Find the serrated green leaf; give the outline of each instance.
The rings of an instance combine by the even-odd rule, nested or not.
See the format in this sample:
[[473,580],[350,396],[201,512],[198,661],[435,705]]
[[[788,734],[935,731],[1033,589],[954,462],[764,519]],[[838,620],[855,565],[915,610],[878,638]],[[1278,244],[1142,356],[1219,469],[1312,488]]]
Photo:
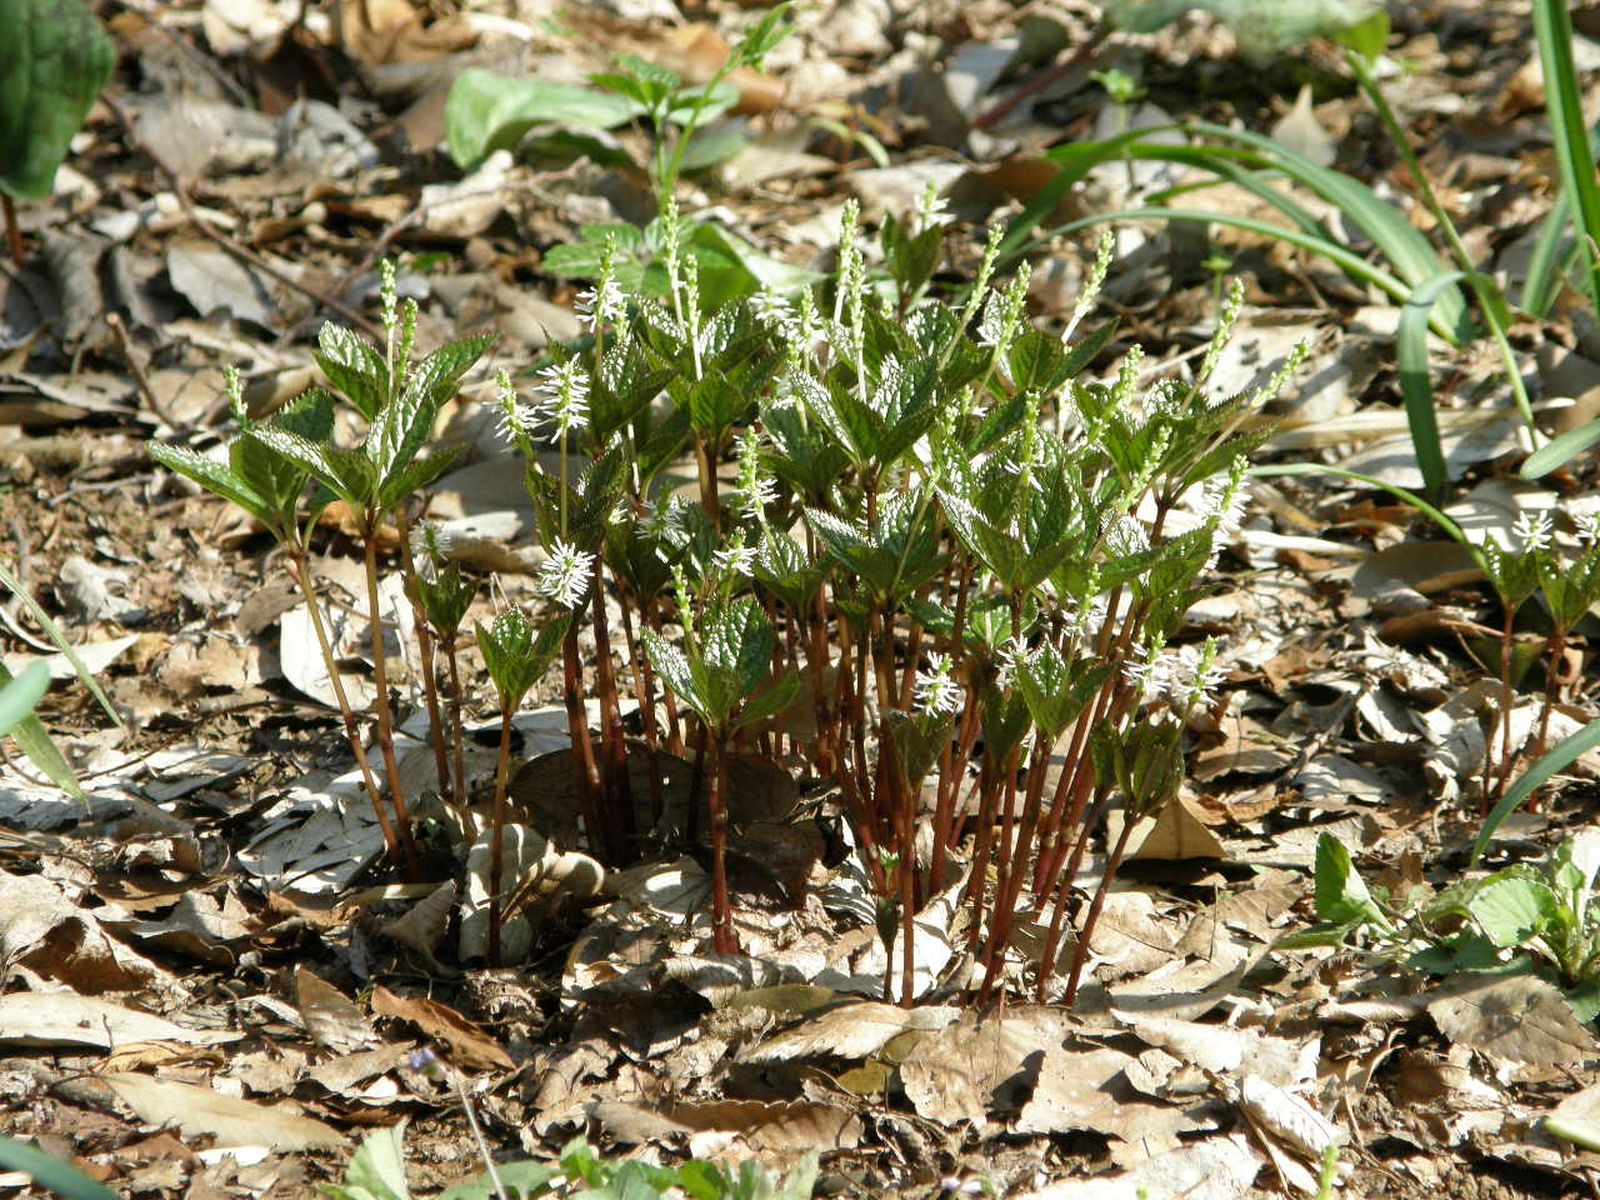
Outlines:
[[288,430],[258,425],[245,435],[259,440],[297,465],[357,510],[364,510],[376,500],[377,475],[373,464],[363,453],[312,441]]
[[0,139],[0,191],[24,200],[44,199],[52,193],[56,173],[84,119],[115,69],[115,48],[88,7],[79,0],[0,0]]
[[708,705],[705,697],[701,695],[698,683],[688,658],[681,649],[652,630],[647,629],[640,632],[651,667],[676,696],[703,718],[709,720]]
[[318,334],[319,349],[315,356],[316,363],[335,388],[346,397],[369,422],[375,419],[388,396],[390,384],[388,368],[382,352],[358,333],[333,322],[325,322]]
[[158,463],[200,485],[212,493],[235,504],[270,527],[275,526],[277,515],[276,507],[232,467],[187,447],[153,443],[146,444],[147,453]]

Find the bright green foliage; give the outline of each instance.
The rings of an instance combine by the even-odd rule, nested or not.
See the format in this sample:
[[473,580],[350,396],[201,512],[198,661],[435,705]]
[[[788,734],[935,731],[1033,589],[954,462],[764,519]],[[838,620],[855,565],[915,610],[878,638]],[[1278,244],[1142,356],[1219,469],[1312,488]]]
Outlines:
[[1343,845],[1326,833],[1319,839],[1315,865],[1316,911],[1321,924],[1279,944],[1287,947],[1337,945],[1362,937],[1379,953],[1425,974],[1447,974],[1463,970],[1530,970],[1561,987],[1579,1019],[1588,1022],[1600,1014],[1600,906],[1596,905],[1595,885],[1600,872],[1600,832],[1585,829],[1560,844],[1542,864],[1511,866],[1482,878],[1461,881],[1434,895],[1426,886],[1403,898],[1363,882]]
[[475,167],[497,149],[514,149],[528,132],[538,126],[554,126],[566,130],[605,130],[627,123],[643,113],[643,106],[597,88],[535,79],[512,79],[475,66],[462,72],[453,83],[446,103],[445,120],[446,145],[454,162],[465,171]]
[[489,627],[477,624],[478,645],[490,675],[505,707],[515,711],[529,689],[543,676],[559,650],[566,628],[565,621],[554,621],[538,629],[521,610],[513,608],[500,613]]
[[[438,1200],[530,1200],[540,1197],[581,1195],[596,1200],[652,1200],[676,1195],[692,1200],[810,1200],[818,1171],[816,1155],[809,1155],[787,1177],[776,1177],[758,1162],[746,1161],[734,1168],[694,1158],[678,1167],[659,1167],[637,1161],[616,1162],[601,1157],[580,1138],[563,1149],[558,1166],[527,1161],[501,1162],[472,1182],[455,1185],[439,1194]],[[353,1156],[343,1182],[320,1189],[333,1200],[413,1200],[405,1178],[403,1123],[370,1133]]]
[[33,663],[18,676],[5,680],[0,688],[0,737],[4,737],[29,716],[49,687],[50,675],[47,664],[41,661]]
[[0,0],[0,139],[0,192],[23,199],[41,199],[51,194],[55,173],[95,100],[115,68],[115,49],[83,0]]

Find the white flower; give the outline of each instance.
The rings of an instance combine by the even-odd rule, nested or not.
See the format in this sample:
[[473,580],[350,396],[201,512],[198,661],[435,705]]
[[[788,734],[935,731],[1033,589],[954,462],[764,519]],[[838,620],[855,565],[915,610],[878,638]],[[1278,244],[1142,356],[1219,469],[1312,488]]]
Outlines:
[[1523,510],[1512,527],[1512,532],[1521,544],[1521,550],[1524,555],[1548,549],[1552,543],[1552,523],[1549,513],[1544,510]]
[[1134,655],[1124,665],[1124,676],[1133,684],[1142,688],[1145,698],[1151,702],[1164,699],[1177,706],[1198,705],[1210,701],[1211,693],[1225,680],[1225,673],[1215,663],[1215,646],[1208,643],[1201,646],[1186,644],[1152,656],[1144,646],[1135,647]]
[[447,561],[456,541],[454,534],[431,522],[423,522],[412,528],[410,536],[410,548],[415,572],[420,579],[430,584],[437,581],[439,568]]
[[540,595],[552,598],[568,609],[576,609],[584,598],[591,581],[596,555],[580,551],[571,544],[558,539],[546,562],[542,564],[535,579],[535,589]]
[[997,656],[997,666],[996,685],[1002,689],[1010,687],[1015,680],[1018,671],[1027,658],[1029,651],[1026,641],[1021,636],[1013,635],[1001,648]]
[[619,320],[626,315],[626,297],[616,279],[610,275],[603,275],[595,286],[580,293],[576,303],[577,311],[590,330]]
[[920,670],[916,673],[914,702],[921,711],[932,715],[952,714],[960,711],[964,702],[964,689],[951,678],[952,665],[948,657],[937,652],[930,652],[928,656],[929,670]]
[[800,331],[792,305],[786,297],[768,288],[764,288],[750,298],[751,310],[764,324],[791,339]]
[[575,358],[540,370],[540,401],[538,407],[539,416],[553,420],[556,432],[550,438],[551,442],[560,442],[567,433],[588,417],[587,402],[589,380],[580,362]]
[[519,400],[508,372],[503,369],[497,375],[498,389],[497,403],[500,410],[496,433],[507,446],[514,448],[529,435],[529,431],[540,417],[536,408]]
[[1575,515],[1573,519],[1581,537],[1588,546],[1593,546],[1600,542],[1600,512],[1588,512]]
[[757,553],[755,547],[741,545],[714,551],[712,556],[713,564],[717,569],[734,574],[747,577],[752,576]]

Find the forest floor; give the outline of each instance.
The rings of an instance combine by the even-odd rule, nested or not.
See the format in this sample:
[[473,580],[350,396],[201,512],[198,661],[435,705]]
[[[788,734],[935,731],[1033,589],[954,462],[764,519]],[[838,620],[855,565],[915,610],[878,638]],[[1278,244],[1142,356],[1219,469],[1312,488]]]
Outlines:
[[[1461,880],[1483,815],[1485,729],[1496,714],[1499,606],[1462,549],[1389,494],[1336,477],[1253,479],[1246,522],[1187,626],[1218,639],[1223,699],[1193,730],[1182,797],[1130,857],[1095,936],[1089,984],[1071,1011],[1018,994],[979,1009],[934,989],[915,1010],[877,1003],[884,956],[832,796],[805,781],[750,769],[732,875],[741,931],[771,951],[740,970],[711,956],[703,846],[611,874],[597,899],[547,907],[524,965],[492,971],[460,943],[439,890],[461,867],[438,845],[420,885],[390,875],[282,557],[242,513],[177,481],[144,453],[151,439],[210,446],[230,421],[222,371],[236,365],[259,413],[317,382],[311,351],[322,320],[378,320],[378,258],[393,256],[425,350],[470,332],[498,335],[439,433],[467,453],[430,494],[430,514],[457,524],[463,562],[509,596],[526,592],[532,512],[521,473],[492,436],[493,368],[525,369],[548,343],[577,336],[576,285],[541,264],[590,225],[649,218],[648,134],[629,126],[561,143],[559,131],[464,173],[445,151],[447,94],[467,68],[575,84],[631,52],[696,79],[757,15],[733,1],[351,0],[341,4],[105,0],[120,67],[46,201],[20,209],[27,264],[0,263],[0,556],[78,648],[122,716],[115,726],[62,664],[40,715],[90,792],[87,807],[53,790],[10,748],[0,771],[0,1132],[36,1139],[129,1197],[290,1197],[338,1179],[364,1132],[404,1120],[412,1187],[421,1195],[482,1169],[457,1091],[406,1066],[423,1044],[447,1055],[497,1155],[548,1160],[579,1134],[614,1157],[759,1159],[780,1170],[820,1151],[819,1195],[933,1197],[967,1185],[1047,1198],[1307,1195],[1320,1164],[1295,1141],[1297,1119],[1338,1127],[1343,1194],[1364,1198],[1578,1196],[1600,1187],[1600,1157],[1553,1137],[1541,1122],[1560,1103],[1586,1104],[1600,1043],[1537,975],[1407,972],[1374,948],[1289,950],[1276,941],[1312,925],[1317,839],[1331,833],[1390,895]],[[1227,27],[1198,12],[1152,34],[1095,36],[1097,10],[1079,3],[817,0],[759,74],[739,79],[753,112],[709,133],[725,157],[681,183],[682,208],[738,232],[753,266],[826,267],[846,198],[859,200],[867,227],[914,209],[930,183],[949,199],[953,287],[991,226],[1011,221],[1054,171],[1047,150],[1137,124],[1200,119],[1271,135],[1363,182],[1437,237],[1398,155],[1329,42],[1247,58]],[[1399,399],[1395,305],[1324,261],[1247,231],[1146,222],[1125,227],[1095,315],[1121,324],[1090,372],[1107,379],[1137,342],[1148,381],[1184,372],[1210,336],[1227,279],[1243,280],[1246,306],[1212,386],[1228,394],[1259,385],[1300,342],[1310,346],[1259,461],[1325,463],[1413,489],[1421,482]],[[1474,259],[1515,284],[1557,186],[1531,21],[1522,5],[1396,2],[1383,86]],[[1506,537],[1524,512],[1595,514],[1593,456],[1536,485],[1516,476],[1527,446],[1497,354],[1485,338],[1431,358],[1454,488],[1446,511],[1477,535]],[[1510,334],[1529,389],[1562,429],[1600,413],[1600,324],[1572,292]],[[1585,756],[1501,829],[1489,865],[1541,858],[1597,813],[1596,762]],[[1188,178],[1172,163],[1115,160],[1095,169],[1049,217],[1052,224],[1115,209]],[[1095,230],[1044,242],[1035,255],[1029,317],[1047,330],[1065,323],[1095,251]],[[1552,743],[1596,715],[1582,625],[1552,713]],[[555,689],[543,686],[519,719],[520,761],[561,752],[568,731]],[[55,647],[10,594],[0,606],[0,648],[13,671]],[[351,596],[362,584],[348,529],[327,518],[315,544],[319,576]],[[1581,77],[1600,94],[1599,8],[1576,12]],[[1543,715],[1542,671],[1531,673],[1512,710],[1520,745]],[[1243,189],[1214,188],[1184,200],[1246,217],[1267,211]],[[472,689],[485,722],[476,778],[492,774],[492,699],[475,658]],[[1128,112],[1090,74],[1115,68],[1145,89]],[[518,795],[528,812],[550,803],[534,773]],[[419,741],[406,759],[423,777],[432,759]]]

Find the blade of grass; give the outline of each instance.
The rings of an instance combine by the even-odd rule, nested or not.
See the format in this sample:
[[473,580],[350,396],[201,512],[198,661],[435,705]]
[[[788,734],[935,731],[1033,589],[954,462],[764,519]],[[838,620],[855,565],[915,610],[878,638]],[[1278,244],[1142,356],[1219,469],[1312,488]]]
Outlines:
[[1479,861],[1499,827],[1530,795],[1557,773],[1569,766],[1585,753],[1600,744],[1600,719],[1583,727],[1541,757],[1508,791],[1487,817],[1474,843],[1468,866],[1474,865]]
[[[1159,208],[1141,208],[1090,216],[1062,225],[1033,244],[1039,244],[1051,237],[1062,236],[1098,225],[1125,220],[1161,220],[1216,224],[1278,239],[1327,258],[1357,280],[1377,287],[1397,303],[1405,303],[1412,294],[1412,286],[1336,243],[1297,230],[1255,219],[1202,210]],[[1450,331],[1435,329],[1449,341],[1452,337]]]
[[1289,463],[1250,467],[1245,474],[1264,477],[1290,475],[1330,475],[1347,479],[1388,493],[1410,505],[1435,522],[1450,537],[1469,550],[1481,566],[1483,553],[1467,536],[1457,523],[1428,501],[1407,489],[1361,473],[1333,466],[1311,463]]
[[1567,236],[1571,212],[1566,193],[1558,193],[1543,221],[1528,263],[1520,301],[1523,309],[1537,318],[1544,319],[1552,308],[1572,265],[1572,257],[1578,250]]
[[1446,290],[1465,277],[1464,271],[1453,271],[1433,278],[1417,288],[1402,309],[1396,333],[1396,345],[1399,382],[1418,466],[1422,473],[1428,498],[1436,502],[1443,497],[1449,481],[1437,423],[1435,399],[1432,390],[1427,339],[1429,319],[1434,306]]
[[[10,729],[10,735],[25,755],[57,786],[77,800],[86,801],[87,797],[71,768],[38,717],[30,714],[25,716]],[[14,676],[0,663],[0,685],[10,685]],[[45,664],[35,663],[24,673],[25,677]],[[45,673],[48,682],[48,668],[44,667]]]
[[30,715],[49,687],[50,677],[48,666],[43,661],[35,661],[21,675],[9,680],[0,689],[0,737],[4,736]]
[[1519,473],[1526,480],[1536,480],[1556,470],[1590,447],[1600,442],[1600,420],[1595,420],[1577,428],[1567,431],[1533,452],[1524,462]]
[[59,628],[23,585],[20,579],[0,563],[0,583],[18,597],[46,634],[72,666],[79,679],[91,693],[118,728],[125,728],[124,723],[111,701]]
[[[1399,277],[1414,288],[1446,271],[1446,265],[1424,235],[1393,205],[1379,198],[1371,188],[1350,176],[1316,164],[1263,135],[1200,122],[1188,128],[1219,141],[1254,147],[1287,177],[1335,207],[1377,247]],[[1453,345],[1472,336],[1465,298],[1458,289],[1440,297],[1439,311]]]
[[1600,192],[1590,140],[1589,126],[1584,116],[1574,57],[1571,16],[1566,0],[1533,0],[1534,29],[1539,46],[1546,100],[1563,188],[1572,206],[1584,269],[1585,289],[1593,306],[1600,310],[1600,263],[1597,259],[1596,241],[1600,241]]

